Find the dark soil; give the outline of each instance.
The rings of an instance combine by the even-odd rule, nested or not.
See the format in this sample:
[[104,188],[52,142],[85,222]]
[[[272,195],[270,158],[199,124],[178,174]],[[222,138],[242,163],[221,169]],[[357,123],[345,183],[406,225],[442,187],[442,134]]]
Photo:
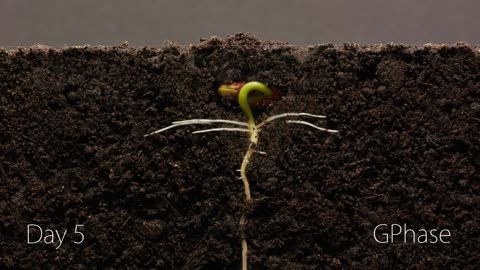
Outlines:
[[[328,115],[327,121],[314,121],[317,125],[340,130],[338,134],[323,133],[303,125],[273,124],[262,131],[258,147],[268,155],[255,155],[247,171],[254,201],[248,211],[249,269],[478,269],[480,262],[480,52],[465,45],[414,48],[397,45],[369,46],[345,45],[341,47],[326,45],[300,48],[276,42],[262,42],[250,36],[239,34],[224,40],[210,39],[190,47],[171,45],[161,49],[118,47],[35,48],[0,51],[0,269],[101,269],[239,269],[241,256],[238,222],[244,205],[243,187],[237,171],[249,141],[244,133],[212,133],[192,135],[193,126],[174,129],[149,138],[143,136],[176,120],[203,118],[246,119],[238,106],[225,102],[215,91],[224,82],[258,80],[281,90],[284,96],[269,107],[255,111],[258,120],[283,112],[305,112]],[[449,229],[452,233],[450,244],[381,244],[374,241],[373,230],[380,223],[407,224],[411,229]],[[61,248],[43,244],[27,245],[27,225],[34,223],[46,229],[69,230]],[[78,246],[73,231],[76,224],[83,224],[84,242]]]

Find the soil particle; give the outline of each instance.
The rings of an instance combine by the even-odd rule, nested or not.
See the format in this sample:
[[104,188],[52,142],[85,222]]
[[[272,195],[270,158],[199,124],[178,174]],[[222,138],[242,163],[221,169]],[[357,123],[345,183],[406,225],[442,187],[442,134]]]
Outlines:
[[[254,202],[249,209],[246,231],[249,244],[249,266],[255,269],[479,269],[480,253],[478,195],[480,191],[480,55],[466,45],[413,47],[401,46],[320,45],[301,49],[281,42],[261,41],[249,35],[239,34],[225,39],[208,39],[188,48],[172,44],[161,49],[118,47],[80,47],[61,49],[36,48],[0,51],[0,269],[34,268],[109,269],[153,268],[160,269],[239,269],[241,256],[238,222],[244,202],[243,187],[236,171],[248,144],[247,137],[236,133],[191,134],[197,127],[182,127],[149,138],[144,135],[178,120],[201,118],[245,119],[239,108],[221,99],[215,92],[219,85],[225,82],[259,80],[282,91],[283,97],[270,106],[256,111],[257,120],[285,112],[305,112],[328,115],[328,120],[313,122],[324,127],[340,130],[338,134],[321,133],[308,127],[278,123],[264,128],[257,149],[268,154],[254,156],[248,170]],[[412,228],[448,229],[452,231],[451,244],[378,244],[372,237],[374,227],[381,223],[406,223]],[[64,245],[57,250],[52,246],[26,244],[26,227],[31,223],[60,230],[69,229]],[[73,244],[75,224],[84,224],[85,241],[79,245]]]

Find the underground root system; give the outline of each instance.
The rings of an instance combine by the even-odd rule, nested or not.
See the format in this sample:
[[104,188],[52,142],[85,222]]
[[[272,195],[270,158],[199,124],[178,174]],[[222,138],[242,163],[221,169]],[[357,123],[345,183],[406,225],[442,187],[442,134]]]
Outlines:
[[[194,134],[224,131],[232,131],[247,132],[249,135],[249,145],[247,150],[244,155],[240,170],[241,179],[244,186],[245,200],[245,204],[242,211],[239,224],[239,230],[241,239],[242,255],[242,270],[248,270],[248,246],[245,227],[247,223],[247,214],[251,204],[252,200],[249,183],[246,172],[252,156],[257,151],[256,149],[261,128],[267,124],[279,119],[290,117],[309,117],[313,118],[326,119],[326,116],[307,113],[302,112],[298,113],[285,113],[276,115],[269,117],[258,125],[256,125],[250,105],[249,95],[253,90],[261,93],[267,98],[273,93],[265,84],[258,82],[250,82],[242,85],[239,91],[232,91],[232,87],[222,86],[218,89],[221,95],[230,94],[238,95],[238,102],[248,119],[247,123],[238,121],[222,119],[195,119],[178,121],[172,122],[172,125],[163,128],[150,133],[144,136],[149,136],[163,132],[176,127],[188,125],[207,125],[219,123],[239,126],[241,127],[223,127],[200,130],[192,132]],[[301,120],[286,120],[285,122],[291,124],[300,124],[308,126],[324,132],[335,133],[339,131],[320,127],[309,122]]]

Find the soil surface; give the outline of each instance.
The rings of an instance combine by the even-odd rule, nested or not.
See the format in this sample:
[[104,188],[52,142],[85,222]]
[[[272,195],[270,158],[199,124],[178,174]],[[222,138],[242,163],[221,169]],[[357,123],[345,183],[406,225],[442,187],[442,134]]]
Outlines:
[[[480,52],[466,45],[413,48],[399,45],[361,46],[349,44],[343,46],[323,45],[301,48],[277,42],[260,41],[251,36],[239,34],[223,40],[212,38],[187,48],[172,44],[161,49],[118,47],[77,47],[54,49],[40,47],[0,51],[0,269],[137,269],[240,269],[241,256],[239,220],[244,204],[243,186],[237,171],[248,145],[248,137],[243,133],[230,132],[190,134],[200,126],[181,127],[150,137],[144,135],[178,120],[201,118],[247,120],[237,105],[226,102],[217,93],[218,85],[228,82],[259,80],[283,92],[282,98],[268,107],[255,110],[257,121],[283,112],[304,112],[328,115],[326,120],[306,119],[320,126],[339,130],[338,134],[325,133],[306,126],[278,122],[262,129],[257,149],[268,154],[255,154],[247,170],[254,202],[248,209],[247,233],[249,252],[249,269],[478,269],[480,262]],[[447,229],[451,231],[450,244],[403,243],[403,239],[391,244],[377,243],[373,236],[374,227],[382,223],[406,225],[412,229]],[[45,229],[68,230],[62,245],[27,244],[27,224],[36,224]],[[79,245],[80,234],[74,234],[76,224],[85,240]]]

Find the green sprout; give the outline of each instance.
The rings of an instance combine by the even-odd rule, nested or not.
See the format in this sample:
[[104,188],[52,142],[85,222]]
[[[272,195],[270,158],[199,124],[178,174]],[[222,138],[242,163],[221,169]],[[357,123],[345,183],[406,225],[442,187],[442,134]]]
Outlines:
[[241,108],[244,112],[246,115],[248,119],[248,126],[250,130],[256,129],[255,128],[255,123],[252,111],[251,110],[248,98],[251,91],[258,91],[262,93],[265,97],[271,96],[273,91],[269,89],[265,84],[258,82],[249,82],[244,85],[241,89],[238,96],[238,102]]
[[[241,127],[225,127],[200,130],[191,133],[195,134],[220,131],[231,131],[248,132],[250,143],[243,159],[240,170],[241,179],[244,185],[245,199],[245,209],[242,213],[239,224],[239,229],[241,237],[242,255],[242,270],[247,270],[247,259],[248,247],[245,232],[245,226],[247,222],[246,215],[246,210],[252,201],[249,184],[246,174],[247,167],[253,154],[255,153],[266,154],[265,152],[257,151],[256,148],[259,138],[259,134],[263,126],[275,120],[288,117],[301,117],[303,116],[322,119],[326,119],[325,115],[316,115],[302,112],[298,113],[283,113],[269,117],[258,125],[256,125],[252,110],[250,105],[260,101],[271,96],[273,92],[269,87],[260,82],[253,81],[246,83],[235,83],[228,85],[223,85],[219,87],[218,93],[225,97],[236,97],[238,94],[238,103],[248,119],[247,123],[233,120],[219,119],[195,119],[178,121],[172,122],[172,125],[163,128],[150,133],[144,136],[150,136],[179,126],[201,124],[205,124],[224,123],[239,126]],[[300,124],[306,125],[324,132],[337,133],[339,130],[326,129],[305,121],[299,120],[286,120],[285,123]]]

